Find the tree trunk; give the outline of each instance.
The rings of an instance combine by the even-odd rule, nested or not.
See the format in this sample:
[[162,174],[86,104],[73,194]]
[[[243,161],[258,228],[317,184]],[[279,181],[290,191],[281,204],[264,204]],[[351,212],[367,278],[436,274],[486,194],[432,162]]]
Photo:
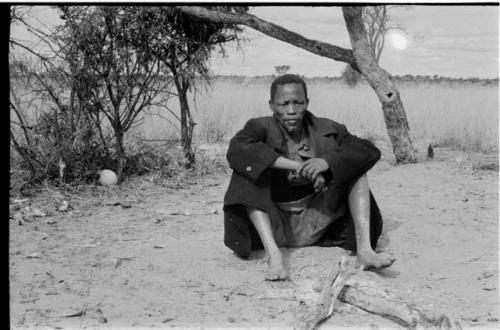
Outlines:
[[126,160],[125,156],[124,141],[124,135],[122,129],[118,127],[119,128],[115,128],[116,149],[117,153],[117,166],[116,171],[118,182],[120,184],[123,180],[123,172],[125,165]]
[[375,92],[381,102],[386,126],[396,159],[397,163],[413,163],[417,161],[416,155],[416,151],[413,146],[410,136],[410,130],[405,111],[401,101],[399,91],[391,80],[389,74],[378,65],[369,46],[362,18],[362,7],[344,7],[342,8],[354,55],[358,68]]
[[175,77],[175,82],[178,93],[179,102],[180,104],[181,132],[181,136],[182,146],[184,154],[185,160],[185,168],[191,168],[195,163],[195,153],[192,147],[192,137],[195,124],[192,119],[190,112],[187,94],[189,83],[185,82],[178,76]]
[[35,167],[32,161],[34,159],[31,154],[30,156],[30,151],[29,149],[22,146],[18,143],[15,137],[11,126],[10,131],[10,140],[13,144],[15,149],[17,152],[23,159],[28,166],[32,178],[36,176],[37,172]]
[[411,163],[416,162],[416,151],[412,144],[409,133],[409,128],[405,112],[396,87],[390,80],[388,74],[378,66],[369,48],[361,16],[362,7],[343,7],[344,15],[352,46],[354,51],[318,41],[309,39],[282,27],[260,19],[250,14],[225,13],[196,6],[178,6],[177,8],[188,14],[216,22],[245,25],[272,37],[286,42],[318,55],[347,63],[354,69],[361,72],[375,91],[381,102],[387,129],[396,159],[397,163]]

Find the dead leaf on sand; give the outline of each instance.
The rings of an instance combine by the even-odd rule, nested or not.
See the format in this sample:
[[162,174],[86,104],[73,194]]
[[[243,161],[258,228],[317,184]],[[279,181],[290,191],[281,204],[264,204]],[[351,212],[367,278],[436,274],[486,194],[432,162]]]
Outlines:
[[20,301],[21,305],[22,304],[28,303],[35,302],[41,298],[39,297],[35,297],[33,298]]
[[40,258],[40,252],[35,252],[33,253],[32,253],[28,255],[27,254],[27,258]]
[[192,214],[188,211],[181,212],[179,211],[175,211],[167,214],[172,215],[176,215],[191,216]]
[[20,212],[16,212],[12,217],[16,222],[19,226],[24,225],[25,220],[24,219],[23,214]]
[[119,201],[107,201],[109,202],[105,202],[104,205],[107,206],[117,206],[121,204]]
[[97,307],[96,312],[98,315],[98,322],[101,323],[107,323],[108,321],[108,320],[104,315],[103,311],[99,308],[98,309]]
[[73,207],[71,207],[68,201],[64,200],[58,208],[57,210],[60,212],[64,212],[68,211],[68,210]]
[[33,207],[26,206],[24,210],[26,215],[34,217],[44,217],[48,215],[46,213],[41,211],[40,209]]
[[119,205],[123,207],[124,208],[131,208],[132,206],[131,202],[125,201],[119,201],[115,200],[113,201],[109,201],[104,203],[105,206],[119,206]]
[[84,316],[86,311],[84,310],[86,309],[83,309],[79,311],[68,315],[63,316],[65,317],[77,317]]
[[221,185],[221,183],[209,183],[202,186],[206,187],[216,187]]
[[219,212],[219,210],[217,209],[212,209],[207,213],[205,214],[218,214]]
[[84,244],[80,246],[83,248],[90,248],[100,246],[101,244],[102,243],[98,242],[94,244]]
[[116,260],[114,268],[117,269],[123,262],[124,261],[130,261],[134,258],[130,257],[119,257],[121,258],[117,258],[117,260]]

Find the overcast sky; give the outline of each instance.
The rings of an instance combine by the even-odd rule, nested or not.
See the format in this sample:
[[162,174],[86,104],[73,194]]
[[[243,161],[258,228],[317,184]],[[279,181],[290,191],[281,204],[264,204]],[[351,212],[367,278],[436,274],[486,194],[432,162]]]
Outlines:
[[[409,40],[409,46],[404,50],[397,50],[389,44],[385,47],[380,62],[381,66],[393,74],[435,75],[458,77],[498,77],[498,20],[499,12],[497,6],[422,6],[415,5],[395,7],[390,13],[393,21],[404,27]],[[218,56],[214,58],[212,69],[215,73],[224,74],[263,75],[273,73],[275,65],[289,64],[293,71],[308,76],[338,76],[345,64],[321,57],[269,37],[246,27],[244,36],[251,40],[242,45],[243,51],[236,51],[234,46],[227,54],[227,58],[222,59]],[[342,47],[351,48],[340,7],[255,7],[250,12],[261,18],[283,26],[306,37],[331,43]]]
[[[406,49],[400,51],[387,42],[380,61],[381,66],[394,75],[435,75],[455,77],[471,77],[494,78],[498,77],[498,28],[499,6],[432,6],[414,5],[394,7],[390,12],[392,21],[404,27],[409,43]],[[274,73],[274,67],[278,65],[291,65],[291,71],[310,77],[317,76],[339,76],[345,64],[321,57],[272,38],[246,27],[242,36],[247,40],[241,44],[241,50],[237,50],[235,45],[228,45],[225,58],[215,53],[211,62],[211,69],[214,74],[229,75],[266,75]],[[251,13],[261,18],[283,26],[306,37],[350,48],[348,36],[340,7],[309,7],[287,6],[285,7],[252,7]],[[58,16],[49,7],[37,7],[33,12],[41,21],[51,23],[58,22]],[[27,36],[17,28],[13,27],[13,36],[23,39]]]

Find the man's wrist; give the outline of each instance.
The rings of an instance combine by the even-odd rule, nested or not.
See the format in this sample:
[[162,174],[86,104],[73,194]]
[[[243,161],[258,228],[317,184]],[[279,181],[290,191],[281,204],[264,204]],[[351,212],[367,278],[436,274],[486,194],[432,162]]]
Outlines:
[[302,166],[303,163],[296,161],[294,161],[295,165],[293,170],[296,172],[298,172]]

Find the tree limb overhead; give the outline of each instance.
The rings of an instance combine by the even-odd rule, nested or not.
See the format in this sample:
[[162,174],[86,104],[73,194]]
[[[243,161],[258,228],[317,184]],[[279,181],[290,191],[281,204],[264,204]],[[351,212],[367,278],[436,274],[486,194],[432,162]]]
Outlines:
[[315,54],[335,60],[347,63],[355,67],[355,61],[352,50],[340,47],[323,42],[306,38],[301,35],[247,13],[233,13],[207,9],[199,6],[178,6],[177,8],[185,13],[212,21],[230,24],[240,24],[250,27],[276,39],[286,42]]

